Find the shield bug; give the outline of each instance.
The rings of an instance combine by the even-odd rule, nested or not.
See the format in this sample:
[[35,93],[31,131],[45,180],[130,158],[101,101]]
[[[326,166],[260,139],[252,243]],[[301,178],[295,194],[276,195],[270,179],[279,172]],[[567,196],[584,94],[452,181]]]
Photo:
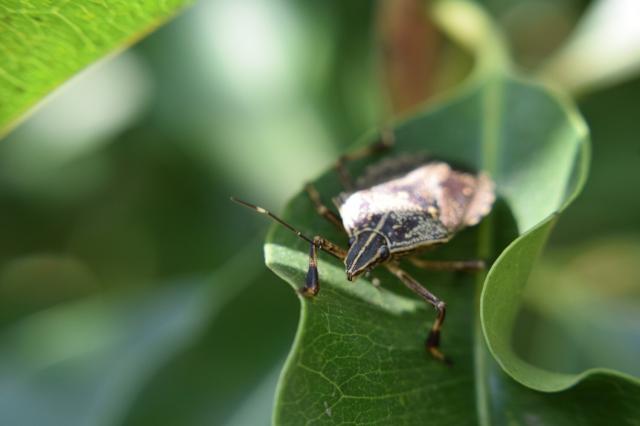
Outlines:
[[347,279],[351,280],[382,265],[411,290],[436,309],[437,316],[426,338],[426,349],[435,359],[450,362],[439,349],[440,335],[446,312],[446,303],[430,292],[400,266],[400,259],[404,258],[417,267],[434,270],[479,270],[485,266],[481,260],[437,261],[420,259],[415,256],[421,251],[448,242],[461,229],[476,224],[489,213],[495,200],[494,183],[487,174],[461,169],[441,160],[417,156],[388,157],[368,167],[356,181],[352,181],[346,163],[390,148],[393,144],[393,134],[383,133],[377,142],[340,158],[336,166],[344,191],[333,198],[338,214],[324,204],[318,191],[311,185],[306,185],[306,191],[317,212],[346,234],[348,241],[347,250],[321,236],[310,238],[267,210],[244,201],[232,198],[236,202],[268,216],[293,232],[310,244],[309,265],[304,286],[299,291],[308,298],[317,295],[321,287],[317,267],[317,250],[323,250],[344,262]]

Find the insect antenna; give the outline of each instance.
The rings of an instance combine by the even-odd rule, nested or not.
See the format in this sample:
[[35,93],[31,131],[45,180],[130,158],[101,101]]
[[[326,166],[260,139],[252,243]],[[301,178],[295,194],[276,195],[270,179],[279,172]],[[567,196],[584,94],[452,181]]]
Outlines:
[[310,238],[306,236],[296,229],[291,225],[269,211],[261,207],[252,204],[234,197],[230,197],[231,201],[253,210],[258,213],[263,214],[269,217],[294,233],[299,237],[313,245],[314,241]]

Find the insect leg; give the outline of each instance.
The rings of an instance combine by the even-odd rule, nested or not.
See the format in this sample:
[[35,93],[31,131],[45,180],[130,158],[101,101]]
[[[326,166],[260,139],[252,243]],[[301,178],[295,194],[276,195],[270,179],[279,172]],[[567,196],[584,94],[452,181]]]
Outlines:
[[314,244],[319,248],[337,258],[342,260],[346,257],[347,251],[338,245],[320,236],[315,236],[313,240]]
[[317,267],[317,248],[321,249],[339,259],[344,259],[346,256],[346,250],[334,243],[320,236],[316,236],[312,239],[306,236],[291,225],[269,211],[263,208],[241,200],[231,197],[231,200],[268,217],[277,222],[294,233],[300,238],[310,243],[309,267],[306,278],[304,287],[300,290],[302,294],[309,296],[315,296],[319,290],[319,281]]
[[319,276],[317,266],[317,249],[319,248],[339,259],[343,259],[346,255],[346,251],[337,245],[324,238],[319,236],[315,236],[312,243],[310,244],[309,265],[305,281],[305,286],[299,289],[300,293],[305,296],[310,297],[316,296],[320,289]]
[[437,316],[430,330],[425,343],[427,351],[435,358],[447,364],[451,364],[451,361],[439,350],[440,337],[440,333],[446,314],[446,307],[445,303],[426,289],[417,281],[394,263],[386,263],[385,265],[389,271],[402,281],[407,287],[427,302],[434,306],[437,311]]
[[347,162],[354,161],[385,150],[393,146],[395,139],[393,132],[388,129],[381,132],[377,141],[369,145],[356,150],[350,153],[342,155],[337,161],[335,166],[343,186],[347,190],[352,190],[354,186],[352,179],[347,167]]
[[308,195],[315,207],[318,214],[322,216],[330,222],[340,230],[340,231],[345,232],[344,227],[338,215],[328,208],[322,201],[319,193],[312,184],[307,184],[305,188]]
[[299,289],[300,293],[305,296],[312,297],[317,295],[320,289],[319,284],[319,276],[317,266],[317,254],[316,245],[312,243],[310,245],[309,262],[309,266],[305,280],[305,285]]
[[415,266],[421,268],[436,271],[469,271],[471,272],[483,270],[486,266],[484,260],[463,260],[459,261],[437,260],[427,260],[411,257],[407,260]]

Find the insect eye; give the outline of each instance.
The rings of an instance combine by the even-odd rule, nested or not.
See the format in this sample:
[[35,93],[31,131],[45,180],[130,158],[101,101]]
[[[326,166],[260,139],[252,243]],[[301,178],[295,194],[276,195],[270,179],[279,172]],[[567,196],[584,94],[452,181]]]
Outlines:
[[351,236],[348,241],[348,245],[351,246],[353,245],[355,241],[355,237],[353,236]]
[[382,260],[384,260],[388,258],[390,254],[388,247],[386,245],[382,245],[379,249],[379,253]]

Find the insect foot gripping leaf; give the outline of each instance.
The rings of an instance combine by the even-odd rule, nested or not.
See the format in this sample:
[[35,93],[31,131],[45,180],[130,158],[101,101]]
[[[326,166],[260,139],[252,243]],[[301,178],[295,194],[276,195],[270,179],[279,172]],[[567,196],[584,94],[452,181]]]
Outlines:
[[[380,274],[381,289],[364,279],[349,283],[342,262],[320,253],[317,260],[322,289],[315,298],[301,298],[302,307],[298,332],[277,389],[274,417],[275,424],[483,424],[541,424],[558,425],[615,423],[630,424],[640,417],[640,393],[637,380],[609,371],[591,371],[575,377],[538,369],[525,363],[511,350],[510,339],[523,285],[556,216],[578,193],[587,173],[588,139],[586,128],[577,112],[568,103],[542,87],[513,77],[505,68],[487,66],[483,59],[480,69],[456,94],[396,127],[394,152],[413,155],[426,151],[438,158],[486,172],[495,182],[498,199],[491,215],[476,227],[465,229],[429,255],[433,259],[487,259],[492,266],[487,276],[479,275],[411,270],[411,274],[447,303],[447,321],[441,344],[444,351],[456,361],[452,369],[430,359],[419,342],[424,329],[432,326],[435,318],[426,305],[403,289],[392,275]],[[297,289],[304,282],[308,264],[308,245],[282,227],[272,226],[265,247],[266,262],[273,271]],[[346,247],[348,241],[330,222],[316,214],[316,207],[305,193],[298,194],[288,205],[282,218],[307,235],[319,234]],[[332,170],[313,183],[319,194],[328,197],[342,192],[340,180]]]

